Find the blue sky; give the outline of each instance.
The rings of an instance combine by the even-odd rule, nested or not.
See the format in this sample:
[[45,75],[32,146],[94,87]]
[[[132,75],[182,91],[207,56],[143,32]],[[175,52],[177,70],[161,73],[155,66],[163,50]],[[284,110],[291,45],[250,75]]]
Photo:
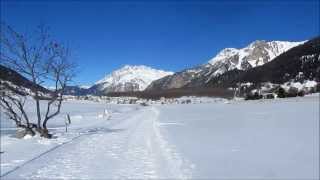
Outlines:
[[222,49],[228,47],[240,48],[255,40],[278,40],[299,41],[309,39],[319,35],[319,0],[283,1],[279,0],[259,1],[161,1],[154,2],[148,1],[116,1],[112,2],[94,1],[41,1],[37,0],[31,1],[17,1],[1,0],[1,20],[14,27],[17,31],[24,32],[32,30],[39,24],[44,23],[51,27],[51,34],[73,48],[73,57],[79,65],[79,74],[75,80],[77,84],[91,84],[100,79],[106,74],[126,64],[137,65],[141,64],[165,70],[177,71],[207,62],[211,58]]

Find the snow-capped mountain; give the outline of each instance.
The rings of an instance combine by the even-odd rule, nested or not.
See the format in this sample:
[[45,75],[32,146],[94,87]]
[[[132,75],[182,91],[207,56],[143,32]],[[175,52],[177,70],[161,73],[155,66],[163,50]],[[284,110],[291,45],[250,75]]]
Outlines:
[[213,58],[208,62],[212,65],[215,70],[214,75],[222,74],[227,71],[235,69],[244,70],[265,64],[266,63],[273,60],[274,58],[292,48],[305,42],[306,41],[299,42],[277,41],[272,41],[268,42],[263,40],[258,40],[253,42],[246,47],[241,49],[231,48],[226,48],[221,51]]
[[192,87],[196,87],[208,82],[211,79],[219,75],[232,70],[236,69],[243,70],[247,70],[264,64],[271,61],[278,56],[283,53],[294,47],[304,43],[306,41],[299,42],[277,41],[273,41],[269,42],[262,40],[258,40],[251,43],[247,46],[241,49],[231,48],[226,48],[221,51],[213,58],[207,63],[199,66],[178,72],[170,76],[165,77],[155,81],[147,88],[148,90],[163,89],[180,88],[185,86]]
[[[249,82],[258,86],[261,86],[258,84],[266,82],[278,84],[291,84],[295,84],[295,82],[302,84],[310,81],[314,82],[320,82],[320,37],[316,37],[300,45],[290,49],[287,51],[276,57],[270,62],[260,66],[245,71],[236,69],[227,72],[219,76],[214,77],[207,82],[203,87],[235,87],[239,83],[245,83]],[[296,88],[298,86],[293,86]]]
[[143,65],[135,66],[126,65],[120,69],[115,71],[108,75],[107,75],[102,79],[96,82],[95,85],[90,88],[91,90],[94,89],[96,93],[100,93],[119,92],[142,91],[143,90],[153,81],[164,77],[168,75],[172,75],[174,73],[161,70],[154,69]]

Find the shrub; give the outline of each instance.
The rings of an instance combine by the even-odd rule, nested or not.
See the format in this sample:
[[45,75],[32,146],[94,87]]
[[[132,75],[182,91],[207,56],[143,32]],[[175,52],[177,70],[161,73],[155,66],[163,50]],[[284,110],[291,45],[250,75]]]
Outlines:
[[281,87],[280,86],[277,92],[277,97],[281,98],[285,98],[286,97],[286,93],[284,89]]
[[305,94],[305,92],[303,91],[299,91],[297,95],[301,97],[303,97]]
[[263,96],[261,95],[257,92],[253,93],[255,94],[247,94],[247,97],[246,95],[245,100],[253,100],[262,99]]
[[148,104],[144,102],[143,102],[139,105],[144,106],[148,106]]
[[274,99],[275,98],[274,94],[268,94],[264,97],[267,99]]
[[287,93],[286,97],[297,97],[299,92],[299,90],[298,89],[294,87],[290,87]]
[[316,92],[320,92],[320,83],[317,83],[316,90]]

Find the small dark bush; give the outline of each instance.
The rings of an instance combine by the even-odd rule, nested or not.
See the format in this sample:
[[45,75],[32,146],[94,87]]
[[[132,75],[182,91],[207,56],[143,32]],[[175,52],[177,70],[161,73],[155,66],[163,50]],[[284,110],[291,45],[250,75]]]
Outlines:
[[299,92],[299,90],[298,89],[294,87],[290,87],[286,95],[286,97],[297,97]]
[[297,95],[301,97],[303,97],[305,94],[305,92],[303,91],[299,91]]
[[255,94],[248,94],[245,98],[245,100],[254,100],[261,99],[264,97],[257,92],[253,93]]
[[317,83],[316,90],[316,92],[320,92],[320,83]]
[[286,93],[284,89],[281,87],[280,87],[277,92],[278,97],[281,98],[285,98],[286,97]]
[[274,99],[276,97],[272,94],[268,94],[264,97],[267,99]]
[[148,104],[144,102],[139,105],[143,106],[148,106]]

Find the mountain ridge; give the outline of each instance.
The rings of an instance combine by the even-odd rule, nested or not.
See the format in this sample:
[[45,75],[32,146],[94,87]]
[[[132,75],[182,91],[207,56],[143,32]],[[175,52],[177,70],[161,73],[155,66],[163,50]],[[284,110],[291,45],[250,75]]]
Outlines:
[[255,67],[246,71],[240,70],[233,70],[209,80],[203,87],[229,87],[234,86],[238,83],[250,82],[255,83],[268,82],[280,84],[293,80],[302,81],[307,79],[312,80],[320,81],[320,37],[316,37],[298,46],[292,48],[276,57],[273,61],[267,63],[262,66]]
[[138,91],[142,91],[153,81],[174,73],[170,72],[156,69],[143,65],[126,65],[121,68],[114,71],[103,78],[97,81],[93,86],[88,89],[96,94],[106,94],[111,92],[115,92]]
[[[147,88],[147,90],[162,90],[174,88],[181,88],[194,81],[194,79],[200,79],[205,82],[209,81],[214,77],[224,73],[235,69],[242,70],[247,70],[264,64],[271,61],[276,57],[290,49],[301,44],[306,41],[297,42],[281,41],[272,41],[256,40],[245,47],[241,49],[231,48],[226,48],[222,50],[205,64],[181,71],[169,76],[162,78],[151,83]],[[199,83],[198,81],[193,87],[197,86]]]

